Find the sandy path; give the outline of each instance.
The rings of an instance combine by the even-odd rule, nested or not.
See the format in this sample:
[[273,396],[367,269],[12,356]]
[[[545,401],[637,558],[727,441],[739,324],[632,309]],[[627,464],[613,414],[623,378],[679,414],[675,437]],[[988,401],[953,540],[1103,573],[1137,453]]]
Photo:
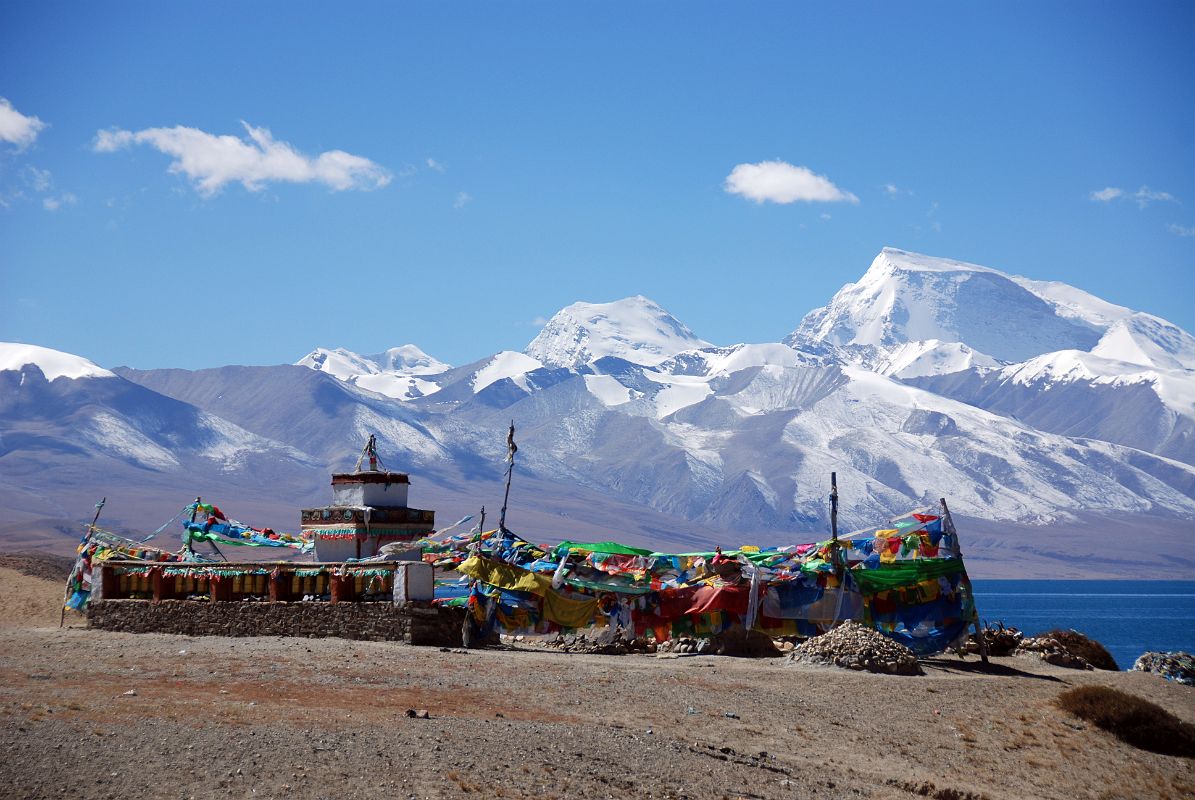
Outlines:
[[[526,649],[461,653],[348,640],[235,639],[119,634],[56,626],[60,588],[42,581],[50,609],[9,614],[18,589],[35,589],[0,571],[0,617],[28,621],[0,628],[0,795],[19,797],[528,797],[836,797],[1045,798],[1190,797],[1195,795],[1195,762],[1135,750],[1055,709],[1051,699],[1070,685],[1103,682],[1146,697],[1195,723],[1195,690],[1140,673],[1079,673],[1021,659],[999,659],[992,674],[952,658],[928,663],[925,677],[880,676],[789,665],[779,660],[579,656]],[[428,708],[431,720],[407,719],[406,708]]]

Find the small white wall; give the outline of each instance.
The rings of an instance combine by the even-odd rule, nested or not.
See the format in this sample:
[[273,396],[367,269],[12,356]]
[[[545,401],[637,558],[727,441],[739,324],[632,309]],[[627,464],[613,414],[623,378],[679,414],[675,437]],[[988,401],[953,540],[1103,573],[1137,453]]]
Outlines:
[[[317,538],[315,545],[315,560],[322,562],[339,562],[357,557],[357,542],[352,539],[334,539],[322,540]],[[361,557],[367,557],[377,554],[370,551],[376,548],[377,538],[361,541]]]
[[333,506],[407,507],[408,502],[409,483],[373,484],[348,483],[333,485]]
[[428,601],[434,599],[434,571],[432,565],[421,561],[412,561],[408,562],[399,562],[396,567],[394,582],[393,599],[396,604],[411,600]]

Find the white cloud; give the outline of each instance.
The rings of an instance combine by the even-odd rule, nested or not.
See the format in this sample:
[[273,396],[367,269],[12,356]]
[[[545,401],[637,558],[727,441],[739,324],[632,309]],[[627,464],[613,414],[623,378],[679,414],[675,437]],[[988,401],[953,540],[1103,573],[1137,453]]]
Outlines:
[[1140,208],[1144,208],[1151,202],[1157,201],[1172,202],[1176,202],[1176,198],[1168,192],[1151,191],[1147,186],[1143,186],[1131,196],[1137,203]]
[[428,168],[440,173],[444,173],[446,169],[445,165],[433,158],[426,158],[426,164]]
[[472,201],[473,197],[467,192],[462,191],[457,194],[452,207],[455,209],[461,209],[468,203]]
[[1168,192],[1151,190],[1148,186],[1143,186],[1135,192],[1129,193],[1119,187],[1107,187],[1101,190],[1091,192],[1089,196],[1091,200],[1106,203],[1119,199],[1135,201],[1142,210],[1152,202],[1177,202],[1177,198]]
[[757,203],[770,202],[788,204],[799,201],[810,202],[860,202],[856,196],[837,187],[825,176],[817,175],[807,168],[776,160],[752,164],[746,163],[736,165],[725,180],[724,190],[728,193],[741,195]]
[[32,144],[46,124],[35,116],[26,116],[16,110],[8,100],[0,97],[0,141],[6,142],[16,145],[18,150],[23,150]]
[[831,214],[822,212],[824,213],[819,214],[821,220],[827,221],[832,219],[832,218]]
[[547,324],[549,320],[545,317],[541,315],[542,316],[536,316],[530,323],[531,326],[541,327]]
[[135,144],[146,144],[174,158],[169,172],[187,175],[201,195],[211,197],[231,182],[240,182],[248,191],[260,191],[268,182],[321,183],[336,191],[352,189],[366,190],[385,187],[393,178],[385,168],[366,158],[338,150],[325,151],[314,158],[301,153],[287,143],[275,140],[269,130],[243,123],[249,140],[230,135],[217,136],[192,127],[153,128],[135,132],[120,130],[98,131],[93,146],[96,152],[107,153],[127,148]]
[[77,201],[77,197],[72,193],[67,192],[57,198],[53,197],[47,197],[43,198],[42,203],[44,208],[49,211],[56,211],[64,205],[74,205]]
[[52,175],[49,170],[43,170],[31,165],[26,165],[23,171],[26,184],[34,191],[41,193],[49,190],[53,184]]
[[1176,224],[1170,224],[1167,229],[1173,234],[1180,237],[1195,237],[1195,226],[1184,226]]

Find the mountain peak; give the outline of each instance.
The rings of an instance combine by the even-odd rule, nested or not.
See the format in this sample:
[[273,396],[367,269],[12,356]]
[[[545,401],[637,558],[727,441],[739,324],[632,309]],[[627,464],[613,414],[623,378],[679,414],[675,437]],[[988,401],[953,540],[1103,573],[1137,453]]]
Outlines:
[[557,312],[523,352],[548,366],[561,367],[578,366],[611,355],[641,365],[653,366],[685,350],[698,349],[711,346],[655,302],[641,294],[607,303],[577,302]]
[[898,271],[919,272],[982,272],[1004,274],[991,268],[959,260],[928,255],[885,246],[873,261],[867,274]]
[[438,374],[448,370],[451,366],[432,357],[413,344],[406,344],[372,355],[361,355],[343,348],[317,348],[296,363],[300,366],[305,366],[317,371],[323,371],[343,380],[362,375],[392,374],[407,375],[427,375]]
[[361,355],[343,348],[317,348],[295,364],[317,371],[324,372],[346,383],[399,400],[409,400],[436,392],[441,387],[431,378],[450,370],[451,366],[430,356],[413,344],[407,344],[372,355]]
[[83,357],[44,347],[19,343],[0,342],[0,371],[14,370],[19,371],[29,365],[37,366],[49,382],[62,377],[70,379],[89,377],[116,377],[113,373],[96,365]]
[[825,307],[810,312],[785,342],[798,346],[825,345],[887,351],[909,342],[958,342],[1000,361],[1019,362],[1046,352],[1068,349],[1089,350],[1099,339],[1103,331],[1072,309],[1062,309],[1057,301],[1034,290],[1035,284],[990,268],[955,260],[884,248],[858,282],[845,285]]

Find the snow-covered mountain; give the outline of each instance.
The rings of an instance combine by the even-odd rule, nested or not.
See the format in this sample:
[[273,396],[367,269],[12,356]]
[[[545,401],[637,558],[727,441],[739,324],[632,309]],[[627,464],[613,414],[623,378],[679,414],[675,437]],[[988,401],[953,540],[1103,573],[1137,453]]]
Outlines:
[[342,348],[330,349],[318,348],[298,361],[297,365],[325,372],[345,382],[400,400],[408,400],[434,393],[440,386],[429,378],[447,371],[452,367],[428,355],[415,345],[407,344],[373,355],[360,355]]
[[304,453],[245,430],[216,415],[146,389],[80,357],[47,348],[0,342],[0,420],[3,424],[0,455],[15,451],[27,438],[65,452],[90,451],[148,470],[173,470],[203,459],[210,469],[231,473],[245,468],[251,458],[260,456],[293,461],[308,467],[313,461]]
[[153,391],[79,357],[45,348],[0,342],[0,508],[5,509],[0,525],[0,547],[57,545],[68,552],[77,540],[79,514],[105,495],[115,499],[104,519],[118,525],[122,517],[141,536],[148,521],[155,527],[196,496],[251,496],[247,487],[268,485],[271,491],[292,498],[305,492],[319,463],[300,448],[289,446],[236,425],[219,415]]
[[[504,351],[452,368],[411,345],[366,357],[341,349],[318,349],[292,366],[109,372],[59,353],[0,373],[0,464],[50,459],[65,442],[30,435],[51,423],[69,430],[83,407],[120,410],[124,426],[140,432],[164,452],[156,464],[142,445],[139,468],[173,475],[171,462],[198,463],[200,431],[221,423],[259,452],[297,464],[309,458],[309,485],[321,486],[331,465],[344,468],[367,433],[378,433],[385,462],[429,477],[440,497],[474,511],[490,481],[497,487],[509,421],[518,427],[520,471],[536,490],[526,501],[543,529],[524,529],[540,537],[567,536],[577,525],[628,531],[644,540],[699,542],[710,531],[763,542],[792,540],[795,531],[825,529],[827,472],[838,472],[844,526],[863,525],[946,495],[956,513],[992,521],[1119,526],[1127,513],[1189,525],[1195,513],[1195,338],[1167,321],[1104,301],[1071,286],[1013,276],[990,268],[885,248],[859,282],[845,286],[826,307],[810,312],[786,342],[711,346],[649,299],[636,297],[605,304],[578,303],[559,311],[523,352]],[[42,378],[40,369],[148,392],[142,401],[119,404],[91,387],[81,403],[31,401],[26,385],[66,387],[72,380]],[[82,452],[114,452],[114,436],[77,445]],[[192,417],[169,417],[163,400],[191,410]],[[0,366],[28,358],[0,348]],[[192,431],[174,442],[167,438],[173,429]]]
[[[1106,358],[1168,369],[1195,369],[1195,337],[1163,319],[1117,306],[1064,283],[1032,280],[979,265],[885,248],[858,282],[845,285],[826,306],[810,312],[786,341],[794,347],[817,350],[836,348],[846,359],[874,364],[911,343],[931,342],[966,345],[969,350],[1006,364],[1022,362],[1047,353],[1066,350],[1093,352]],[[955,359],[946,359],[948,368],[961,365]]]
[[616,357],[633,363],[654,365],[685,350],[707,348],[710,344],[698,338],[691,330],[654,302],[643,296],[636,296],[608,303],[575,303],[557,312],[529,345],[524,352],[544,365],[556,367],[576,367],[607,357]]
[[1195,464],[1195,337],[1166,320],[1108,302],[1061,282],[1031,280],[981,266],[885,248],[860,281],[842,288],[827,306],[810,312],[787,340],[791,345],[824,353],[961,401],[1032,423],[1044,431],[1106,440]]
[[27,344],[0,342],[0,372],[18,372],[24,374],[26,368],[33,367],[47,381],[53,381],[63,377],[72,380],[83,378],[113,378],[115,374],[82,357],[39,346]]
[[858,282],[844,286],[825,307],[810,312],[786,341],[796,347],[836,347],[864,362],[910,342],[960,342],[981,353],[1003,362],[1015,362],[1060,349],[1091,349],[1100,339],[1100,331],[1089,321],[1076,314],[1060,313],[1057,306],[1004,273],[981,266],[885,248]]

